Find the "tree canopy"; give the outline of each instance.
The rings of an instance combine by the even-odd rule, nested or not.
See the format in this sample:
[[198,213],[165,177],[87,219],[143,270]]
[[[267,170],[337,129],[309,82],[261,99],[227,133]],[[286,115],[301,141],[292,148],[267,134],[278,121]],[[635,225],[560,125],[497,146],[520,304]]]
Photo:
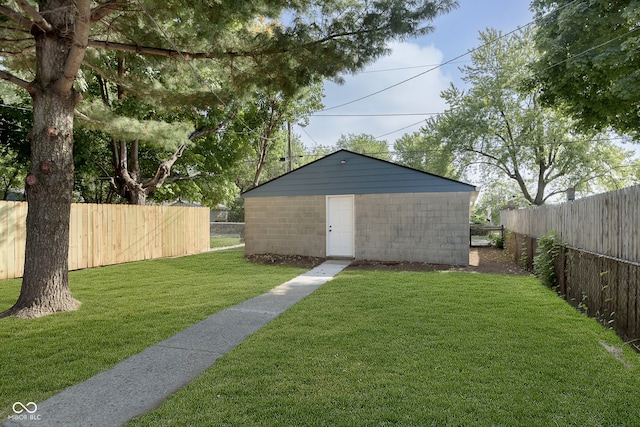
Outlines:
[[394,142],[395,157],[395,161],[403,165],[437,175],[457,180],[461,179],[463,173],[466,165],[459,164],[462,159],[447,145],[447,141],[442,139],[437,133],[419,132],[415,132],[411,134],[405,134]]
[[640,134],[640,56],[638,52],[640,45],[640,33],[639,29],[640,9],[636,1],[628,0],[611,1],[607,0],[576,1],[571,0],[533,0],[531,5],[538,23],[534,41],[541,56],[533,67],[534,71],[533,85],[540,85],[542,101],[559,108],[564,108],[575,119],[582,130],[605,130],[610,127],[621,133],[631,134],[636,137]]
[[508,178],[515,181],[525,199],[531,204],[540,205],[573,185],[578,191],[588,192],[622,187],[630,181],[634,165],[623,150],[616,146],[603,134],[573,132],[574,125],[560,110],[546,107],[539,102],[539,92],[525,89],[524,83],[529,76],[527,65],[536,58],[530,29],[509,38],[501,37],[501,33],[494,30],[488,30],[480,34],[481,46],[471,55],[472,63],[461,68],[464,80],[471,86],[466,92],[452,86],[441,94],[450,107],[444,114],[428,120],[423,132],[428,140],[438,141],[454,154],[461,165],[478,165],[486,182]]
[[391,159],[391,154],[389,151],[386,141],[376,139],[373,135],[367,134],[349,134],[347,135],[341,135],[340,139],[336,142],[336,147],[339,149],[344,149],[358,153],[382,159],[387,161]]
[[[31,104],[25,99],[13,99],[16,95],[10,92],[0,94],[0,200],[6,200],[12,192],[23,189],[22,182],[25,178],[30,153],[27,136],[32,124]],[[0,91],[6,89],[6,85],[0,83]]]

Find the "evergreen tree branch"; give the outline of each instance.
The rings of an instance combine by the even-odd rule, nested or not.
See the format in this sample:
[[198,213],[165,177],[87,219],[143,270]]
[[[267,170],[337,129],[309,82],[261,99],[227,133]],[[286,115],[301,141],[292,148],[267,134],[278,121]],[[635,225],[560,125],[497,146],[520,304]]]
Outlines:
[[47,32],[53,32],[54,28],[42,15],[25,0],[16,0],[16,2],[25,13],[33,20],[33,24],[39,27],[42,31]]
[[[100,77],[103,81],[112,83],[118,86],[118,88],[123,88],[125,92],[138,93],[142,92],[140,90],[136,90],[133,86],[127,85],[125,80],[120,78],[119,76],[115,76],[107,74],[104,69],[94,65],[87,61],[84,61],[82,65],[92,70],[96,75]],[[105,103],[105,105],[109,105],[111,103]],[[103,100],[105,99],[103,96]]]
[[94,119],[76,109],[75,108],[74,113],[75,115],[79,117],[88,122],[96,124],[104,124],[104,122],[99,120]]
[[[158,56],[188,60],[195,59],[217,59],[239,57],[256,57],[266,55],[289,53],[292,50],[286,46],[274,49],[269,49],[262,51],[243,51],[191,52],[171,49],[114,42],[103,40],[97,40],[89,39],[88,46],[92,48]],[[332,34],[326,36],[320,39],[296,46],[297,49],[318,45],[341,38],[368,34],[383,30],[381,28],[366,30],[362,30]]]
[[99,49],[118,51],[149,55],[173,58],[196,59],[219,59],[228,56],[242,56],[234,53],[223,54],[217,53],[206,53],[202,52],[196,53],[162,48],[136,45],[99,40],[90,40],[88,42],[88,47]]
[[3,70],[0,70],[0,79],[2,79],[12,83],[20,87],[21,87],[29,92],[31,92],[32,88],[32,84],[31,83],[21,79],[14,75],[7,72]]
[[0,5],[0,14],[5,16],[11,19],[29,31],[33,23],[30,19],[23,15],[5,6]]

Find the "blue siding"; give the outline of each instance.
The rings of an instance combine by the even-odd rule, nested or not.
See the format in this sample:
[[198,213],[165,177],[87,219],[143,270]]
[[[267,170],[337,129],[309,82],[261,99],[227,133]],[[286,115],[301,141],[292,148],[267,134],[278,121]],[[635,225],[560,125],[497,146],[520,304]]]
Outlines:
[[472,192],[476,190],[474,186],[453,180],[348,151],[340,150],[275,179],[261,185],[242,194],[242,197],[301,196],[314,195],[371,194],[398,193],[445,192]]

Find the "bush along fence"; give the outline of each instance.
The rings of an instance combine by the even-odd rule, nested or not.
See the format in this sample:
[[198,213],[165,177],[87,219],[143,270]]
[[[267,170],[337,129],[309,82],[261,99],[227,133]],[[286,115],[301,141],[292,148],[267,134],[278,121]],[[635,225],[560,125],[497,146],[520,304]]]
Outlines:
[[606,327],[613,328],[622,339],[640,352],[640,263],[612,257],[568,246],[560,241],[557,233],[550,233],[540,238],[509,232],[506,239],[507,250],[521,266],[533,272],[566,299],[572,305],[587,315],[596,319]]
[[[209,249],[209,208],[196,207],[111,205],[101,204],[72,204],[70,223],[69,270],[73,270],[157,258],[187,255],[203,252]],[[28,204],[24,202],[0,202],[0,279],[21,277],[23,272],[26,235],[26,217]]]

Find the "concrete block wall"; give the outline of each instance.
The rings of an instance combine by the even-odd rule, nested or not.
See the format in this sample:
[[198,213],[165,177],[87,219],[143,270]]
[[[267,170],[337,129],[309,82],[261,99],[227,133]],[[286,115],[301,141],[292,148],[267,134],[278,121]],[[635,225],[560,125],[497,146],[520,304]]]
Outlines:
[[245,198],[245,227],[244,231],[245,245],[245,251],[246,255],[272,253],[286,255],[296,255],[320,257],[325,257],[326,249],[325,219],[326,215],[326,196],[273,197]]
[[469,193],[402,193],[379,195],[355,195],[355,244],[356,258],[383,261],[410,261],[443,264],[468,265],[469,259]]
[[[384,261],[410,261],[440,264],[469,265],[469,205],[470,193],[412,193],[355,195],[355,259]],[[245,199],[245,251],[246,255],[270,253],[322,257],[326,257],[326,195],[316,196],[278,197],[254,197]]]

